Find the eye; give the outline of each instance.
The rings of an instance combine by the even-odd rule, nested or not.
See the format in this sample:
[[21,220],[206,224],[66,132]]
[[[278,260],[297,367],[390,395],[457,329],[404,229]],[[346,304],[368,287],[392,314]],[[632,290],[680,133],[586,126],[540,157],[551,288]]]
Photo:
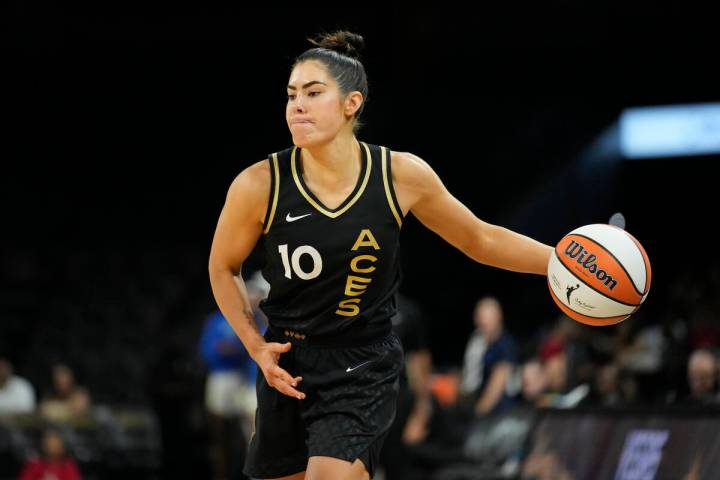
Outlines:
[[287,94],[287,99],[290,101],[294,100],[296,96],[295,94]]
[[323,92],[317,91],[310,91],[308,95],[312,97],[314,97],[319,95]]

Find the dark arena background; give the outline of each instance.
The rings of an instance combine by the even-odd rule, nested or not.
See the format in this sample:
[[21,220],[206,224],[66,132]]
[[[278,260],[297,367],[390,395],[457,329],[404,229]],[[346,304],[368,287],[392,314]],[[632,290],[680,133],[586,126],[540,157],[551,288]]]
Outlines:
[[[429,353],[431,371],[424,379],[434,409],[423,436],[392,446],[376,479],[716,479],[720,468],[718,349],[720,345],[720,261],[714,245],[720,152],[720,79],[717,67],[717,30],[709,13],[687,7],[625,2],[578,4],[562,1],[530,6],[442,8],[356,5],[344,8],[304,3],[285,10],[241,6],[172,4],[135,9],[65,8],[60,3],[13,0],[0,8],[2,90],[0,304],[0,479],[19,479],[32,459],[46,455],[48,437],[54,432],[85,479],[236,479],[248,430],[244,421],[219,423],[205,408],[207,367],[200,344],[207,320],[216,307],[208,281],[208,252],[229,184],[242,169],[292,144],[284,118],[286,81],[294,58],[308,47],[305,37],[343,27],[363,35],[370,92],[359,139],[425,158],[453,194],[480,218],[554,245],[569,231],[623,213],[627,230],[643,244],[653,265],[653,284],[646,303],[630,319],[613,327],[590,327],[561,318],[543,277],[506,272],[472,262],[409,215],[402,232],[403,294],[419,307],[418,345],[406,347],[409,361],[417,351]],[[496,296],[504,311],[504,329],[517,345],[505,391],[509,408],[475,415],[471,422],[458,423],[451,411],[473,324],[474,304],[484,296]],[[32,406],[17,411],[6,398],[18,377],[32,386]],[[263,264],[255,253],[243,267],[248,278]],[[539,392],[528,393],[532,379],[540,381]],[[231,445],[224,460],[220,436]]]

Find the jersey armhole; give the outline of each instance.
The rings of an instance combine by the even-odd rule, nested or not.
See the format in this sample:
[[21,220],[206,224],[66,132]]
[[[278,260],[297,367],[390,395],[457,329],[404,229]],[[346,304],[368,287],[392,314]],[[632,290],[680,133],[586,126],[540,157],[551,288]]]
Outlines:
[[389,149],[385,147],[381,147],[381,157],[383,181],[385,192],[390,209],[397,223],[399,228],[401,228],[403,219],[402,210],[397,199],[393,185],[392,179],[391,158],[391,153]]
[[270,165],[270,174],[271,180],[270,184],[269,199],[264,222],[263,235],[268,233],[274,217],[277,205],[279,188],[279,171],[277,153],[273,153],[267,158]]

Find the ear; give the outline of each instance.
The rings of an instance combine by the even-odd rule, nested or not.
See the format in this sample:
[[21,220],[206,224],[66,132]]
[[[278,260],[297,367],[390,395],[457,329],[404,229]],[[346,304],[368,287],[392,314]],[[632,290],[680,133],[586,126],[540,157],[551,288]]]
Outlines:
[[351,91],[346,97],[344,103],[344,114],[349,117],[352,117],[360,108],[364,102],[364,98],[361,92],[357,91]]

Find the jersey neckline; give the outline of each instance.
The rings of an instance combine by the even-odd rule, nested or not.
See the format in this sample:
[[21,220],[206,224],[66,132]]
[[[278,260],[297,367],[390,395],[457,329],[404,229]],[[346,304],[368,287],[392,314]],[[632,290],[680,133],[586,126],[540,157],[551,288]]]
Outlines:
[[291,164],[292,176],[299,191],[312,206],[321,213],[332,218],[336,218],[349,209],[360,197],[363,193],[369,181],[372,163],[370,151],[368,145],[364,142],[359,142],[361,146],[361,151],[365,160],[353,190],[343,201],[339,206],[333,209],[326,207],[314,194],[306,184],[303,177],[302,162],[298,162],[300,148],[294,146],[291,155]]

